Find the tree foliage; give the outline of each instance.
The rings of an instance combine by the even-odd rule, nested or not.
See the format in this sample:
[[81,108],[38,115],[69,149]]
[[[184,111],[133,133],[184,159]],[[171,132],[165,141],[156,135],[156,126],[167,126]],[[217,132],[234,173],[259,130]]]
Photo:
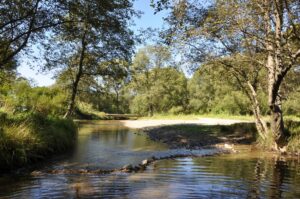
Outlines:
[[171,62],[171,56],[168,48],[161,46],[148,46],[137,53],[133,62],[131,82],[129,85],[131,94],[133,92],[133,97],[131,105],[131,110],[136,113],[152,115],[156,112],[158,113],[171,111],[172,107],[174,111],[177,107],[178,112],[184,112],[187,101],[187,81],[185,75],[181,72],[169,65]]
[[66,20],[71,21],[58,26],[56,26],[51,36],[56,39],[46,44],[47,48],[46,58],[49,68],[58,67],[68,68],[67,71],[70,71],[72,82],[70,100],[65,117],[69,117],[73,113],[79,82],[83,76],[104,76],[106,75],[117,76],[121,73],[115,70],[121,70],[124,68],[119,68],[114,66],[120,66],[119,62],[130,60],[132,52],[133,42],[132,32],[128,27],[128,22],[134,14],[131,1],[126,0],[121,1],[78,1],[68,2],[68,11],[62,17]]
[[[256,119],[256,123],[259,133],[263,140],[272,135],[275,148],[285,146],[288,135],[284,129],[283,117],[281,107],[282,102],[281,93],[281,89],[282,83],[289,71],[297,66],[300,55],[299,43],[299,12],[300,6],[299,1],[271,0],[259,1],[252,0],[246,1],[233,0],[229,1],[218,0],[207,4],[186,0],[171,2],[167,1],[171,7],[171,12],[167,20],[171,27],[163,33],[167,43],[175,43],[184,44],[184,50],[188,57],[195,62],[219,61],[236,79],[238,84],[248,97],[252,104],[252,109]],[[270,130],[261,118],[261,104],[258,99],[257,92],[258,84],[263,82],[259,82],[259,77],[264,68],[267,72],[267,87],[269,112],[272,117]],[[158,1],[158,6],[163,5],[164,1]]]
[[60,4],[64,1],[56,0],[34,0],[30,1],[26,0],[2,0],[0,6],[0,42],[1,46],[0,53],[0,69],[2,70],[6,64],[10,62],[18,55],[27,47],[31,44],[35,44],[37,40],[43,39],[46,31],[55,26],[64,23],[62,19],[60,14],[66,8]]

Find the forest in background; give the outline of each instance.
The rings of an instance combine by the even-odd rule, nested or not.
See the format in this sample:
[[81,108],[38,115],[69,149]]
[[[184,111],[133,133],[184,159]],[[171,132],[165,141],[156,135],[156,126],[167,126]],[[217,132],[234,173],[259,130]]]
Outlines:
[[[155,114],[197,114],[252,115],[251,103],[243,91],[238,85],[234,77],[220,65],[216,63],[203,64],[190,75],[184,73],[182,68],[175,62],[168,47],[151,45],[139,50],[134,57],[132,64],[124,64],[121,66],[125,73],[117,78],[109,76],[103,76],[95,78],[85,75],[78,85],[78,91],[75,109],[78,117],[86,115],[88,117],[101,117],[105,113],[111,113],[122,114],[130,113],[142,116],[151,116]],[[73,71],[63,71],[57,76],[55,85],[47,87],[35,87],[31,85],[30,81],[12,74],[9,78],[5,78],[6,83],[1,85],[1,108],[2,112],[11,113],[18,113],[35,112],[46,115],[63,116],[67,110],[69,96],[71,95],[71,79],[68,75]],[[300,73],[297,69],[290,71],[290,78],[283,82],[284,93],[282,93],[283,103],[283,110],[285,115],[300,116],[300,105],[299,101],[300,93]],[[266,71],[264,71],[261,76],[259,88],[259,98],[263,99],[267,97],[265,79]],[[269,115],[268,105],[265,102],[261,107],[263,115]]]

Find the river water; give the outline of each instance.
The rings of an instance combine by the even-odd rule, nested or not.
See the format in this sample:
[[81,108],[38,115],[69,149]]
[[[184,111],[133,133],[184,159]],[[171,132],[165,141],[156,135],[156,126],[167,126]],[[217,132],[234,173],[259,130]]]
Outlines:
[[242,153],[193,158],[182,158],[158,161],[152,164],[144,171],[133,173],[124,173],[118,172],[107,174],[93,174],[65,173],[53,174],[45,171],[57,170],[104,169],[119,168],[127,164],[137,165],[144,159],[153,156],[165,156],[178,153],[207,154],[214,154],[215,150],[190,151],[186,150],[168,150],[164,144],[153,142],[136,130],[125,128],[119,121],[103,121],[99,122],[81,122],[76,146],[71,153],[51,160],[49,164],[34,171],[40,175],[25,174],[4,176],[0,177],[0,198],[131,198],[250,198],[300,198],[300,159],[285,159],[268,154],[241,149]]

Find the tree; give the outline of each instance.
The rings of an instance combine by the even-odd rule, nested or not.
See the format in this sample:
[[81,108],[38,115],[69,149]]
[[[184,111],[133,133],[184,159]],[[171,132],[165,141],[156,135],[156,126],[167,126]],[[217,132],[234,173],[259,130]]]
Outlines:
[[[163,34],[168,42],[180,41],[185,44],[184,50],[191,55],[190,59],[197,62],[217,61],[226,68],[236,78],[237,82],[247,95],[251,101],[258,131],[264,141],[271,137],[273,148],[283,147],[286,143],[288,136],[284,128],[281,106],[280,90],[282,82],[289,71],[295,66],[300,55],[299,43],[299,9],[300,5],[299,1],[271,0],[265,0],[264,2],[253,0],[246,1],[232,0],[228,1],[220,0],[208,4],[192,2],[188,0],[182,0],[172,4],[168,1],[158,1],[160,6],[167,5],[171,7],[171,14],[167,20],[171,27]],[[268,103],[271,116],[271,128],[270,130],[261,118],[260,107],[260,103],[257,98],[257,88],[262,84],[259,80],[263,70],[267,70],[268,76],[267,81]]]
[[65,117],[70,117],[74,109],[78,86],[80,81],[83,76],[114,75],[118,60],[130,61],[133,43],[132,31],[128,30],[128,22],[135,13],[132,9],[132,4],[129,0],[115,1],[77,1],[67,2],[69,11],[63,16],[68,22],[56,27],[50,36],[56,39],[51,41],[46,44],[47,50],[46,57],[49,69],[58,67],[67,68],[71,68],[73,75],[71,94],[67,111]]
[[151,92],[154,97],[153,102],[156,112],[162,113],[169,112],[173,114],[185,113],[187,110],[188,100],[187,79],[184,74],[180,71],[172,67],[166,67],[164,68],[157,68],[153,69],[152,73],[153,79],[153,87],[151,88]]
[[2,0],[0,6],[0,70],[2,70],[6,64],[16,57],[30,42],[43,38],[45,31],[52,27],[62,23],[59,13],[64,9],[61,4],[61,0],[34,0],[30,1],[26,0]]
[[[231,73],[228,73],[226,68],[225,68],[217,62],[212,62],[208,64],[204,64],[197,70],[196,70],[189,82],[188,86],[189,90],[189,108],[190,112],[195,113],[207,114],[211,113],[224,114],[242,115],[251,114],[251,104],[249,99],[241,89],[237,81]],[[259,91],[259,97],[263,94]]]
[[3,66],[0,70],[0,108],[1,110],[4,106],[4,111],[6,108],[5,109],[6,104],[6,98],[10,93],[13,88],[13,83],[16,81],[17,77],[16,79],[17,74],[16,69],[17,64],[15,59],[12,59],[4,65]]
[[121,92],[124,87],[124,80],[121,78],[117,78],[108,77],[105,81],[106,85],[108,88],[108,92],[114,94],[114,97],[112,101],[113,101],[116,107],[114,111],[114,112],[119,113],[121,113],[120,102],[121,104],[120,100],[121,96]]
[[[147,105],[148,115],[152,116],[154,112],[154,97],[152,94],[151,89],[154,85],[156,78],[157,74],[155,68],[161,68],[165,67],[169,64],[171,59],[171,55],[168,48],[158,45],[154,46],[148,46],[144,48],[139,50],[135,56],[131,69],[132,81],[131,85],[134,89],[134,90],[140,94],[140,98],[144,98],[144,100]],[[155,71],[153,72],[150,71]]]
[[167,47],[158,45],[154,46],[148,46],[138,51],[134,59],[131,69],[131,81],[129,86],[133,95],[131,106],[131,111],[138,113],[143,114],[147,113],[150,117],[156,112],[168,112],[173,108],[172,112],[177,113],[186,111],[187,105],[187,81],[184,74],[175,68],[169,65],[172,61],[171,53]]
[[97,85],[94,85],[99,89],[94,89],[97,93],[102,93],[103,97],[96,100],[99,105],[98,110],[113,113],[123,113],[128,112],[128,107],[127,100],[124,98],[125,86],[129,78],[128,79],[128,74],[129,66],[127,62],[120,62],[119,60],[119,62],[115,64],[115,68],[114,72],[116,72],[112,75],[103,76],[98,82],[97,80]]
[[267,54],[267,57],[265,66],[268,71],[268,102],[271,113],[271,128],[276,144],[280,147],[284,146],[286,143],[288,135],[285,131],[281,106],[282,101],[280,91],[282,83],[287,74],[292,68],[296,66],[298,58],[300,57],[300,46],[295,44],[300,42],[299,16],[300,2],[298,1],[276,0],[265,0],[262,7],[257,3],[261,12],[261,19],[263,20],[264,30],[264,37],[261,41]]

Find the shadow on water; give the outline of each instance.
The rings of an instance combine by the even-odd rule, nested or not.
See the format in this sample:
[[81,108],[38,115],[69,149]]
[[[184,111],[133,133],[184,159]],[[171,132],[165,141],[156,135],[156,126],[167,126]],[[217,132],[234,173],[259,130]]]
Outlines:
[[92,174],[55,174],[43,173],[43,169],[59,169],[96,167],[97,168],[117,168],[125,164],[138,162],[154,154],[156,155],[169,153],[167,148],[164,144],[151,141],[146,137],[115,122],[105,121],[105,122],[80,123],[80,131],[77,145],[73,153],[63,160],[55,161],[40,170],[42,175],[25,175],[0,177],[0,198],[128,198],[254,198],[300,198],[300,161],[296,159],[286,159],[259,151],[251,151],[247,145],[244,149],[240,149],[241,153],[197,158],[181,158],[157,161],[152,164],[144,172],[128,173]]

